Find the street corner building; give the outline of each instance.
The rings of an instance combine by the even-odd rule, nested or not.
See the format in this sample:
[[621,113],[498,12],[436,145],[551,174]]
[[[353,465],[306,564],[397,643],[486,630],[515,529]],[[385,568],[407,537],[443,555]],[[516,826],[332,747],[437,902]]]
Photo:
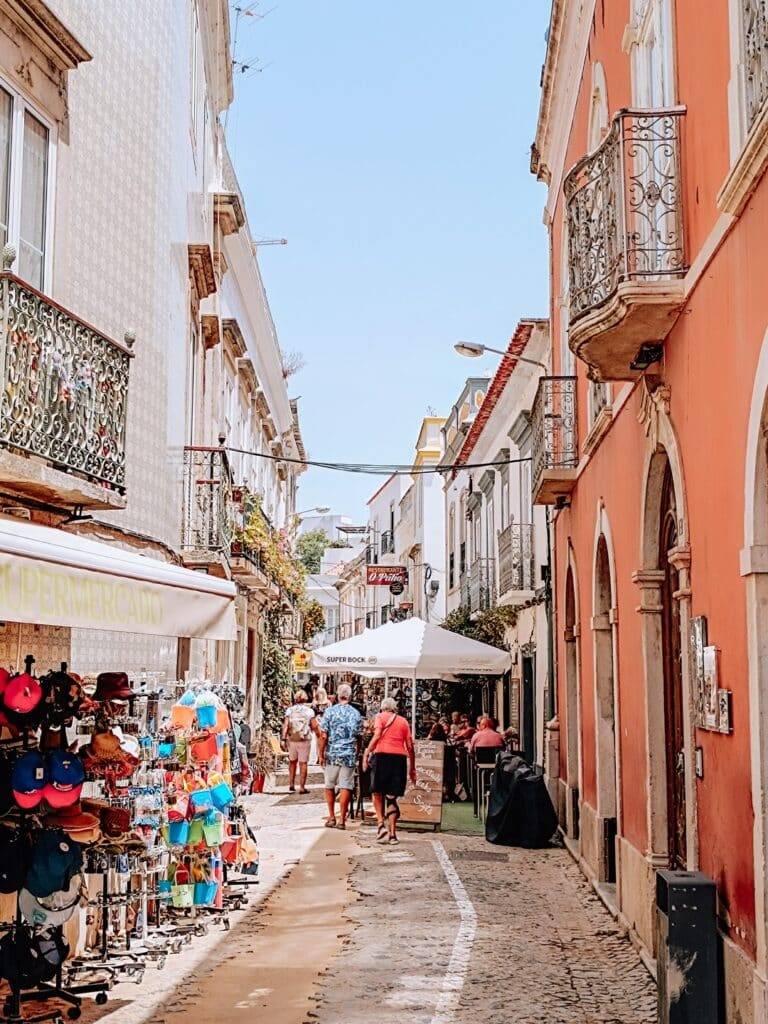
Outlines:
[[768,562],[768,308],[765,287],[766,231],[768,224],[768,25],[762,0],[627,0],[572,3],[554,0],[531,169],[548,188],[544,218],[550,238],[552,373],[541,380],[533,410],[533,500],[549,507],[554,526],[559,759],[553,784],[568,845],[649,958],[656,954],[654,918],[657,872],[671,868],[699,870],[716,883],[727,1021],[765,1021],[768,936],[767,844]]

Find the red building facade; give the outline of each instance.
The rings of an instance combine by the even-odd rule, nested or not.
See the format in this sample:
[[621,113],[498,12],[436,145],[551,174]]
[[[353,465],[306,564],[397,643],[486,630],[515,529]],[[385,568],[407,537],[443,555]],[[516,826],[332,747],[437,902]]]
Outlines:
[[560,815],[571,850],[641,947],[654,957],[655,871],[672,866],[702,870],[717,882],[728,1021],[765,1021],[768,919],[765,871],[768,755],[768,294],[765,271],[768,246],[768,26],[762,0],[554,0],[532,169],[549,188],[545,214],[551,245],[552,376],[542,381],[534,410],[534,500],[551,506],[555,555],[559,753],[557,792]]

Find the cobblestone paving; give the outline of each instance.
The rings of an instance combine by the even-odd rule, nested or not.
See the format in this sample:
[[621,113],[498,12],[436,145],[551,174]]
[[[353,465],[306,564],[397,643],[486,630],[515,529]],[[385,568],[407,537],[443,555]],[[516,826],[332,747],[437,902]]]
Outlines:
[[321,983],[311,1019],[318,1024],[424,1024],[628,1024],[651,1024],[655,1019],[655,988],[637,955],[592,892],[564,850],[529,851],[490,848],[481,837],[438,836],[474,907],[478,925],[466,975],[454,1014],[439,1011],[438,1002],[459,925],[459,913],[430,836],[405,836],[396,851],[376,846],[366,829],[360,833],[362,849],[352,879],[359,898],[348,913],[356,927]]

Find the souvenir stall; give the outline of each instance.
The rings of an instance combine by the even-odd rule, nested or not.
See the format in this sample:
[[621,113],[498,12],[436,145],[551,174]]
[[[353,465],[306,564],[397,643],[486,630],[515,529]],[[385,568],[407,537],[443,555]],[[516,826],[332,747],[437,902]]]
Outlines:
[[[236,741],[235,724],[243,709],[244,693],[206,680],[165,681],[151,674],[132,680],[118,666],[91,679],[66,665],[38,665],[30,654],[21,666],[0,666],[0,973],[3,1021],[77,1019],[85,992],[104,1002],[116,981],[140,981],[148,964],[157,966],[215,921],[228,928],[228,910],[241,904],[258,874],[258,850],[236,796],[250,789],[250,767]],[[233,640],[235,585],[80,537],[26,523],[0,521],[0,617],[20,622]],[[23,1011],[30,1000],[50,1008],[28,1017]]]

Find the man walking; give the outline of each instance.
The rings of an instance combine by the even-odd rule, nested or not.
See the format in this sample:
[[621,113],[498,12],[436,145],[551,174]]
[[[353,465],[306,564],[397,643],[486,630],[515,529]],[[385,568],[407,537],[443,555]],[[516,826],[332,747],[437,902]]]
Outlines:
[[285,712],[282,734],[283,742],[286,743],[289,756],[289,792],[295,792],[295,784],[297,765],[299,769],[299,793],[307,793],[306,784],[312,732],[318,732],[314,711],[307,705],[308,698],[304,689],[298,689],[294,695],[294,703]]
[[[325,794],[329,814],[325,826],[345,828],[354,781],[355,767],[357,760],[359,738],[362,732],[363,722],[362,716],[350,703],[352,692],[350,685],[342,684],[337,688],[337,702],[325,711],[320,725],[319,738],[320,765],[324,766],[325,780]],[[337,789],[339,801],[339,818],[337,822],[335,807]]]

